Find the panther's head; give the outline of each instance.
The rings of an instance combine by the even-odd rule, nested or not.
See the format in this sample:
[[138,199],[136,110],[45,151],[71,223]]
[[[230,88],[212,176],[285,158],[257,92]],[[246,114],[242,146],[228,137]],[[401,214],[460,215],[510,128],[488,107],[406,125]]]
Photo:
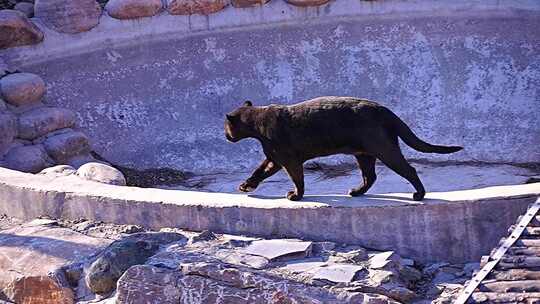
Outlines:
[[224,127],[225,131],[225,135],[228,140],[232,142],[236,142],[242,139],[253,136],[252,126],[248,122],[249,118],[249,114],[253,108],[253,105],[251,101],[245,101],[244,105],[229,113],[226,116]]

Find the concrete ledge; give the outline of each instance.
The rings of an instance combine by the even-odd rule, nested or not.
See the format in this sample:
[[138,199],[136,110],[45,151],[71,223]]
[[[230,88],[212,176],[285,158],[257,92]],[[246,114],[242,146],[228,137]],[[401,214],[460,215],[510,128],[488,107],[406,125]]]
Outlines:
[[66,219],[84,218],[122,224],[138,224],[153,228],[176,227],[193,230],[209,229],[218,232],[268,237],[292,237],[313,240],[325,240],[360,245],[381,250],[389,249],[396,250],[399,254],[425,262],[444,260],[454,262],[476,261],[496,245],[507,229],[540,193],[540,183],[514,186],[505,186],[463,191],[429,193],[426,200],[420,203],[409,200],[410,194],[371,195],[359,198],[352,198],[337,195],[309,196],[303,202],[292,202],[278,198],[248,196],[237,194],[211,193],[115,186],[80,180],[73,176],[53,178],[46,176],[27,174],[0,168],[0,213],[24,219],[28,219],[43,215]]

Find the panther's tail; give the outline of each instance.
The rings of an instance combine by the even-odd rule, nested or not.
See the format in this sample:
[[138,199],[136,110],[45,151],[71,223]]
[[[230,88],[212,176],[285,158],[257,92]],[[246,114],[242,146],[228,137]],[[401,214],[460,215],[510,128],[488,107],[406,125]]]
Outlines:
[[434,145],[426,142],[417,137],[407,125],[396,115],[393,113],[391,114],[396,118],[392,120],[393,122],[393,128],[396,132],[399,137],[409,146],[418,151],[426,153],[433,153],[446,154],[453,153],[459,151],[463,149],[463,147],[457,146],[448,146]]

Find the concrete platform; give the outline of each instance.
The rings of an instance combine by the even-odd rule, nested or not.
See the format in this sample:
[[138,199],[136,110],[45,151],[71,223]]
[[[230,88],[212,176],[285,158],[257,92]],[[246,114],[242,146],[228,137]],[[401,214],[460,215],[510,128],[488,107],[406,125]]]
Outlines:
[[[444,163],[419,163],[413,162],[412,164],[416,169],[427,191],[443,192],[482,188],[494,186],[523,184],[532,177],[540,177],[538,170],[505,164],[462,163],[458,164]],[[306,194],[310,195],[329,194],[347,194],[348,190],[359,185],[362,180],[361,173],[356,163],[340,163],[334,166],[318,162],[319,169],[313,170],[314,165],[306,164],[306,168],[313,168],[304,170],[306,190]],[[212,192],[238,193],[237,187],[251,174],[251,170],[243,172],[206,174],[193,176],[186,184],[193,186],[197,185],[197,191]],[[408,181],[378,162],[376,168],[377,180],[368,193],[414,192],[414,188]],[[292,190],[293,185],[286,173],[282,170],[262,183],[252,194],[268,196],[283,196],[288,190]],[[161,185],[156,188],[183,190],[193,190],[193,187],[181,186],[166,187]]]
[[43,215],[67,219],[84,218],[122,224],[138,224],[153,228],[176,227],[194,230],[208,229],[218,232],[268,237],[292,237],[310,240],[325,240],[358,245],[381,250],[396,250],[401,256],[410,257],[422,262],[443,260],[454,262],[477,261],[481,255],[488,253],[506,233],[506,229],[540,194],[540,183],[512,186],[504,186],[462,191],[428,193],[424,202],[410,201],[410,194],[395,193],[375,195],[353,198],[342,195],[308,195],[303,202],[293,202],[283,199],[235,194],[139,188],[114,186],[81,180],[74,176],[56,178],[22,173],[0,168],[0,212],[10,216],[28,219]]

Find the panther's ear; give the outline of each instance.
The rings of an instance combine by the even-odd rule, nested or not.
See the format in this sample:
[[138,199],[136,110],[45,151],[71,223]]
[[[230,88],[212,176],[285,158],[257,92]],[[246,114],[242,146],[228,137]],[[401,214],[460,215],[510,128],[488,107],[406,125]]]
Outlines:
[[252,102],[248,100],[247,99],[244,103],[244,106],[249,107],[249,106],[253,106]]

